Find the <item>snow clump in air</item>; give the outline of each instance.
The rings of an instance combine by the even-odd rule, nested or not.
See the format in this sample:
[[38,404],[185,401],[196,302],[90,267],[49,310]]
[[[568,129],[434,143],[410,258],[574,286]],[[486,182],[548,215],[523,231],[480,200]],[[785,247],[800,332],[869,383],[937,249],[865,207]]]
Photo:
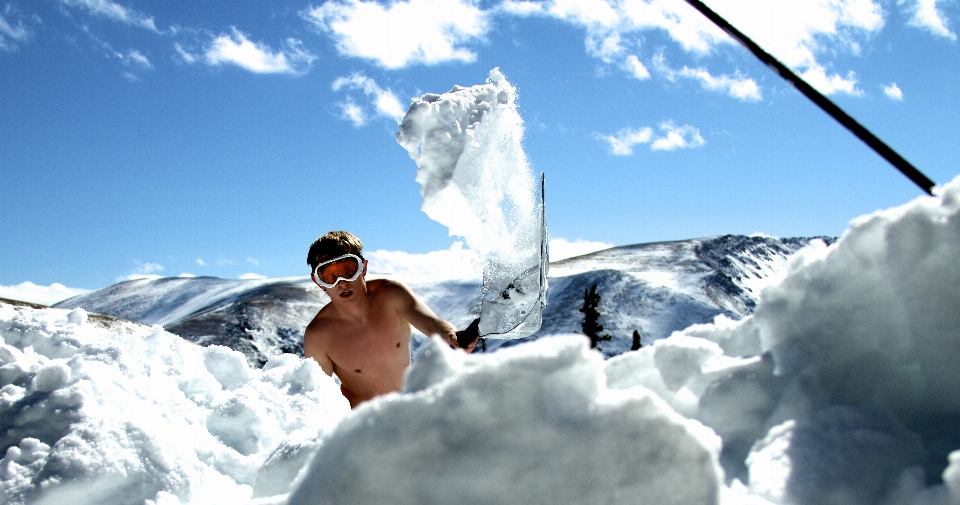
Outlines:
[[468,247],[484,257],[494,256],[506,263],[518,262],[511,254],[528,255],[532,249],[539,254],[537,200],[537,188],[522,145],[523,121],[516,107],[516,90],[498,69],[492,69],[486,84],[469,87],[456,86],[445,94],[426,94],[412,100],[409,110],[401,122],[396,138],[418,165],[416,180],[421,185],[422,209],[430,218],[448,227],[450,235],[462,236]]

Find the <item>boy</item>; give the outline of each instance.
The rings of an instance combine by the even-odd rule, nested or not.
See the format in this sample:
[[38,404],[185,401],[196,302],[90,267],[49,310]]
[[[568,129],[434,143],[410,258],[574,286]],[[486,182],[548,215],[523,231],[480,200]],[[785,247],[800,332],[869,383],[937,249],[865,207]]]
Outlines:
[[478,337],[476,322],[462,332],[457,332],[454,326],[439,317],[402,283],[386,279],[366,280],[367,262],[362,256],[362,242],[350,232],[331,231],[311,244],[307,259],[314,282],[329,295],[331,302],[321,309],[305,330],[303,348],[305,357],[313,358],[328,376],[336,373],[341,382],[341,390],[353,408],[366,400],[401,389],[404,373],[411,363],[411,325],[427,336],[439,336],[454,348],[458,347],[458,333],[468,352],[472,352]]

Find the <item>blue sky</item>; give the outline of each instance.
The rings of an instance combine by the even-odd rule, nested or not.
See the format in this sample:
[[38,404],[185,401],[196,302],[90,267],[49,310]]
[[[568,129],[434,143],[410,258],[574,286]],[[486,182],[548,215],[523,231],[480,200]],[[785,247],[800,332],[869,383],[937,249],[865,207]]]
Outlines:
[[[394,140],[397,122],[413,96],[481,83],[495,66],[518,88],[520,111],[527,125],[525,148],[534,172],[545,172],[551,237],[617,245],[734,233],[784,236],[839,235],[854,216],[906,202],[922,193],[917,187],[680,0],[551,0],[542,2],[437,0],[375,2],[355,0],[214,2],[126,0],[10,0],[0,3],[0,248],[0,288],[28,283],[97,289],[134,275],[306,276],[305,255],[311,241],[330,229],[348,229],[361,236],[367,249],[421,254],[450,248],[448,231],[422,214],[414,163]],[[960,3],[956,0],[714,0],[707,3],[826,94],[936,182],[945,184],[960,171],[960,48]]]

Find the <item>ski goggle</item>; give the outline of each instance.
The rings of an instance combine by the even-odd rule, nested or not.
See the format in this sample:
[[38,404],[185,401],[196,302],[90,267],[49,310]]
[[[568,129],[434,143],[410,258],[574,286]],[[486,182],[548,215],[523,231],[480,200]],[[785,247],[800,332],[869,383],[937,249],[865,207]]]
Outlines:
[[317,265],[312,274],[313,281],[319,286],[330,289],[336,286],[336,284],[342,280],[348,282],[354,281],[359,278],[363,271],[363,259],[359,256],[352,254],[344,254],[344,255],[325,261]]

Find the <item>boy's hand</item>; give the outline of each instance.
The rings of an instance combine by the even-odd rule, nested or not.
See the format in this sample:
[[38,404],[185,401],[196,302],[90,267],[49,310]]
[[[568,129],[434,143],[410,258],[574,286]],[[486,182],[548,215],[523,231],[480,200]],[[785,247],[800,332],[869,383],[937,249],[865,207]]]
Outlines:
[[467,350],[467,352],[472,352],[479,338],[479,318],[477,318],[469,324],[467,328],[456,332],[457,341],[460,348]]

